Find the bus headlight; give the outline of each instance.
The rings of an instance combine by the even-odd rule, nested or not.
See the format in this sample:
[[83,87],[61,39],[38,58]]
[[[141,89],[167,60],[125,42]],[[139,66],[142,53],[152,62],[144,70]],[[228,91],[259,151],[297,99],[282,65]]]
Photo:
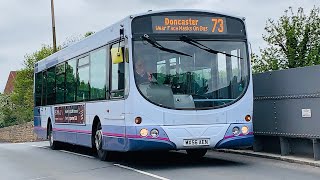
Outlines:
[[147,129],[144,128],[140,130],[140,134],[143,138],[144,137],[148,136],[148,132],[149,133]]
[[248,126],[243,126],[241,129],[242,134],[247,135],[249,133],[249,129]]
[[157,138],[159,135],[159,131],[157,129],[153,129],[150,131],[150,135],[154,138]]
[[232,130],[233,135],[238,136],[240,133],[240,128],[236,126],[236,128],[235,126]]

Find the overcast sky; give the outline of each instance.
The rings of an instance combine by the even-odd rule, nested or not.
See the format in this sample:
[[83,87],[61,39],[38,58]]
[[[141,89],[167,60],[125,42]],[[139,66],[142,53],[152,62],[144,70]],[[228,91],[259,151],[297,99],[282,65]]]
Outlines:
[[[260,47],[266,46],[262,39],[266,22],[268,18],[276,19],[283,15],[285,9],[291,6],[295,9],[302,6],[307,13],[315,5],[320,7],[320,0],[124,0],[120,1],[102,0],[55,0],[55,5],[56,23],[57,39],[59,44],[65,42],[67,38],[76,37],[88,31],[98,31],[119,20],[129,15],[144,12],[148,10],[177,9],[202,9],[226,13],[246,17],[248,34],[254,52],[258,52]],[[10,70],[18,70],[23,67],[23,59],[26,54],[30,54],[37,50],[44,44],[48,44],[52,43],[50,0],[0,0],[0,92],[3,92]]]

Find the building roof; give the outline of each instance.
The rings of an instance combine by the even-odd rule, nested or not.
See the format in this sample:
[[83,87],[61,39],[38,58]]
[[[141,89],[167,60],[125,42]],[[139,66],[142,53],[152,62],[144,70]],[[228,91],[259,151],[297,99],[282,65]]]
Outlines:
[[13,92],[14,88],[14,81],[16,77],[17,73],[17,71],[11,71],[9,74],[7,82],[4,90],[4,94],[11,94]]

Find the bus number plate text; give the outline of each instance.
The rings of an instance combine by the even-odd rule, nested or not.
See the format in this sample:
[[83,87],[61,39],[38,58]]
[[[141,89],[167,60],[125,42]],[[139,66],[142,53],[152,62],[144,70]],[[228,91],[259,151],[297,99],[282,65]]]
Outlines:
[[184,142],[184,146],[206,146],[210,145],[210,140],[208,139],[184,139],[183,142],[184,140],[183,144]]

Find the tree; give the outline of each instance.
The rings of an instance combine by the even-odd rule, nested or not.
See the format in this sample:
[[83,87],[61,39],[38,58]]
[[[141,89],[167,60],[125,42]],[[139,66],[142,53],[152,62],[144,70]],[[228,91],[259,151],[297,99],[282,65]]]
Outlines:
[[[34,67],[35,63],[47,57],[52,54],[53,54],[53,49],[52,47],[47,45],[43,45],[41,49],[37,51],[32,54],[28,55],[25,56],[24,64],[24,68],[17,72],[17,75],[14,84],[14,90],[10,98],[13,104],[14,104],[15,110],[13,113],[18,121],[20,122],[17,123],[27,122],[25,121],[31,121],[33,118],[33,102],[34,104],[33,95],[33,85]],[[57,50],[61,49],[59,46]]]
[[[10,126],[11,125],[18,124],[33,120],[33,112],[34,100],[33,96],[34,74],[34,67],[35,63],[53,54],[53,48],[48,45],[42,45],[41,49],[31,54],[26,54],[24,62],[24,67],[20,70],[17,73],[14,84],[14,89],[13,93],[9,96],[4,95],[0,93],[0,127]],[[78,41],[94,33],[95,32],[87,32],[81,39],[72,41],[73,42]],[[57,51],[61,50],[63,48],[60,46],[58,46]],[[67,82],[71,81],[69,77]],[[53,88],[56,84],[52,84]],[[71,43],[70,39],[68,43]]]
[[267,42],[268,46],[264,49],[260,50],[261,54],[260,56],[252,55],[253,72],[262,72],[266,71],[284,69],[307,66],[320,64],[320,8],[315,6],[307,17],[304,12],[303,8],[299,8],[297,12],[294,12],[292,7],[288,7],[290,8],[284,12],[286,13],[277,21],[269,19],[265,28],[267,34],[263,35],[263,39]]
[[14,110],[14,107],[11,101],[9,96],[4,94],[1,94],[0,92],[0,128],[16,124],[17,123],[17,119],[16,118],[13,114]]
[[84,36],[85,38],[95,33],[96,32],[90,31],[89,31],[85,33]]
[[65,48],[75,43],[80,41],[85,38],[86,38],[95,33],[96,32],[90,31],[87,32],[83,35],[76,35],[70,36],[70,37],[66,39],[66,41],[62,43],[62,48]]

